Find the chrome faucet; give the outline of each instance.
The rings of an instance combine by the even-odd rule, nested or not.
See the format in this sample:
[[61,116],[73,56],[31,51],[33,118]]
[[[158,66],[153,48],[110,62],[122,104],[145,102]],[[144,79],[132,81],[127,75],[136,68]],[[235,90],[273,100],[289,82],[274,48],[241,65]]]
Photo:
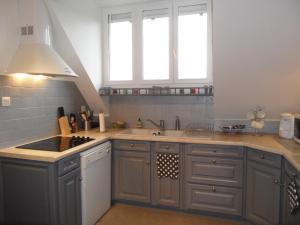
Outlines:
[[164,130],[165,128],[165,121],[164,120],[160,120],[160,123],[158,124],[152,120],[151,119],[147,119],[147,121],[154,125],[155,127],[161,130]]

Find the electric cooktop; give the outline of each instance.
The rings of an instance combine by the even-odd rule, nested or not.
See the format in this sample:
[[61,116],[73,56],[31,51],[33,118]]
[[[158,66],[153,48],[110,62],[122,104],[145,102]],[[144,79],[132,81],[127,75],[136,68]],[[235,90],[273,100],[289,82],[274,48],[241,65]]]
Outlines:
[[69,149],[86,143],[95,139],[88,137],[81,136],[83,137],[78,136],[66,137],[60,136],[56,136],[51,138],[50,138],[31,143],[24,145],[16,147],[17,148],[23,149],[40,150],[45,151],[62,152]]

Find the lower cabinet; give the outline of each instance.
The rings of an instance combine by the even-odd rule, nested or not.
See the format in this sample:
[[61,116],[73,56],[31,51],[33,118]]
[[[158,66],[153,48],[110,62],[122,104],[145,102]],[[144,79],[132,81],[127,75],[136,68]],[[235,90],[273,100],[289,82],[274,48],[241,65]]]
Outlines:
[[[152,204],[156,205],[172,207],[177,208],[180,206],[180,184],[182,168],[180,168],[179,145],[178,143],[155,143],[153,151],[153,162],[152,166],[153,170],[153,188]],[[157,154],[162,154],[166,157],[173,155],[177,155],[179,159],[179,173],[178,178],[174,178],[161,176],[158,175]],[[168,162],[167,159],[165,163],[171,163],[173,162]]]
[[296,186],[296,190],[300,195],[300,173],[291,165],[287,162],[286,161],[284,173],[284,177],[285,183],[284,181],[285,187],[284,185],[285,188],[283,192],[283,215],[282,224],[285,225],[299,225],[300,223],[300,210],[298,210],[294,213],[292,213],[292,208],[290,202],[291,201],[288,195],[288,188],[291,182],[295,182]]
[[67,158],[55,163],[47,163],[25,160],[0,158],[0,183],[2,191],[3,201],[1,201],[3,208],[3,219],[0,224],[9,225],[77,225],[81,224],[81,201],[80,170],[79,155],[75,161],[73,155],[70,160]]
[[135,201],[145,203],[151,203],[150,192],[150,153],[148,152],[129,151],[123,150],[117,150],[113,152],[114,156],[114,197],[115,199]]
[[48,164],[32,162],[24,160],[2,160],[1,165],[3,180],[3,192],[4,200],[3,198],[4,210],[4,225],[10,225],[25,224],[23,225],[37,224],[46,225],[57,224],[58,214],[56,208],[56,194],[54,184],[55,180],[54,165],[48,165]]
[[81,173],[80,168],[77,169],[63,176],[58,178],[58,186],[59,206],[60,224],[71,225],[81,225],[82,221],[81,212]]
[[246,218],[254,224],[259,225],[278,225],[280,220],[280,196],[281,170],[273,167],[267,166],[263,164],[253,161],[248,161],[247,168],[247,183],[246,206]]
[[244,166],[243,162],[244,152],[241,148],[233,146],[213,146],[189,144],[185,146],[185,201],[185,208],[189,210],[199,210],[209,212],[224,214],[241,217],[243,212],[243,206]]

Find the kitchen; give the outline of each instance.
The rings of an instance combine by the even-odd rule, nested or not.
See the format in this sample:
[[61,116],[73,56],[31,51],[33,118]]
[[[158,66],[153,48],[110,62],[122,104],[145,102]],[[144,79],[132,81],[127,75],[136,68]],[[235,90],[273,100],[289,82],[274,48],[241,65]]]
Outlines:
[[296,0],[165,0],[6,0],[0,1],[0,224],[104,225],[167,224],[213,224],[300,225],[300,149],[299,138],[300,90],[300,2]]

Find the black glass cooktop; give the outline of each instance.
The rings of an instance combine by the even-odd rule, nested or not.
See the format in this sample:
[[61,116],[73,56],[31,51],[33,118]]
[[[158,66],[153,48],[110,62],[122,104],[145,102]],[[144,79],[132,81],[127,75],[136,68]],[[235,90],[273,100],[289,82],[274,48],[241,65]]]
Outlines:
[[61,152],[80,145],[88,142],[93,140],[95,140],[89,137],[82,137],[78,136],[68,137],[57,136],[51,138],[31,143],[24,145],[16,147],[19,148],[26,149],[39,150],[46,151]]

